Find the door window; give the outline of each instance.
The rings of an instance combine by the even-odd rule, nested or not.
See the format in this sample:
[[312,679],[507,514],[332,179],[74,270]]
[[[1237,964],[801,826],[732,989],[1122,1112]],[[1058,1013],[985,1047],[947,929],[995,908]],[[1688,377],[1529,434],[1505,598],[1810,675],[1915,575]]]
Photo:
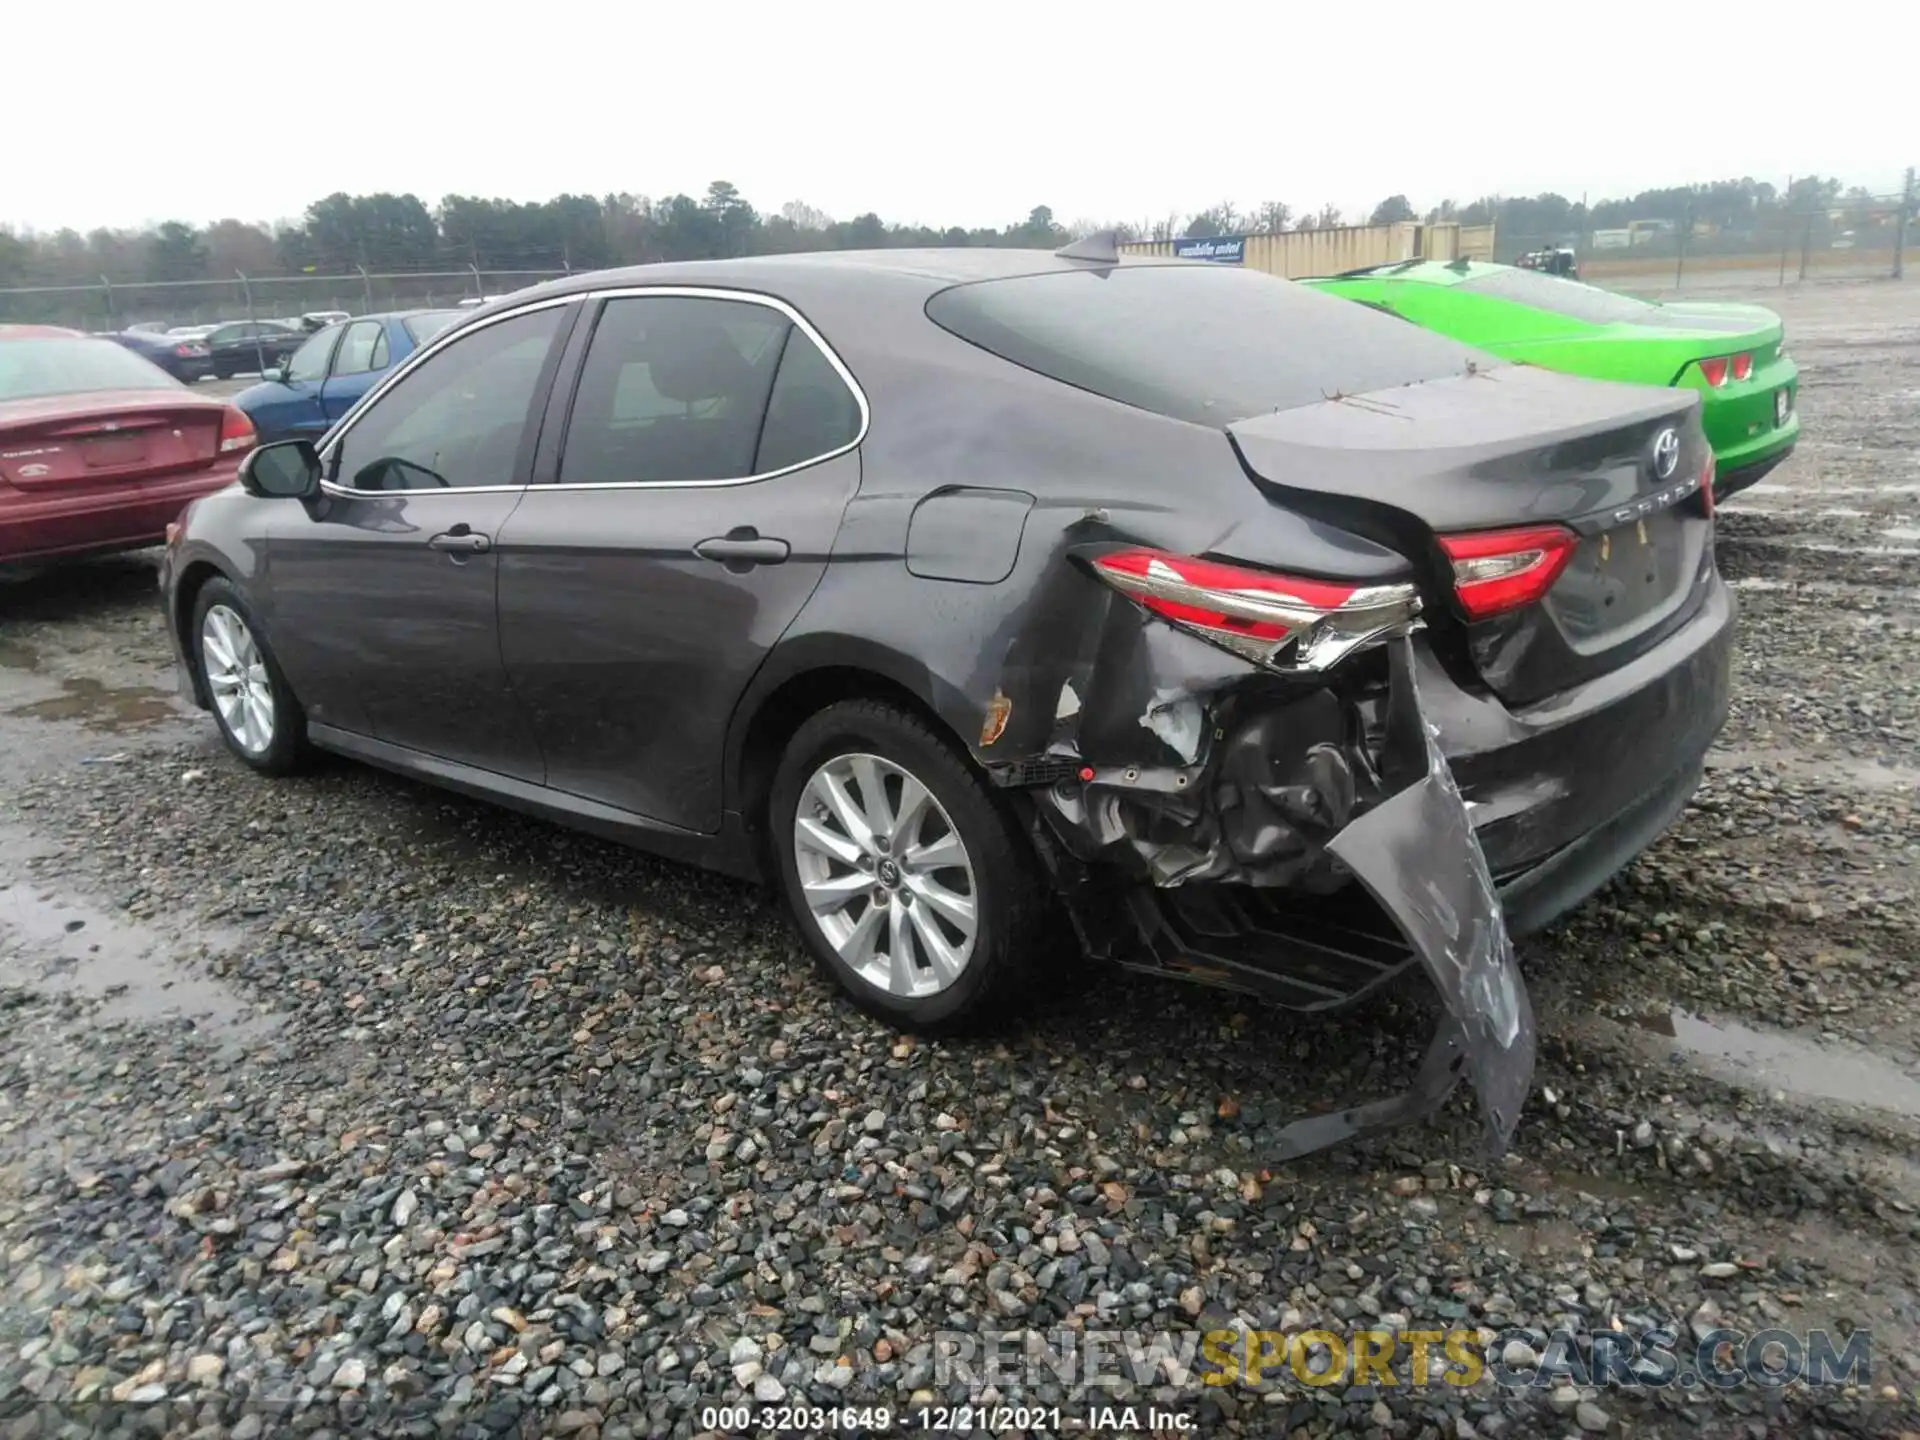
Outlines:
[[332,373],[336,376],[361,374],[377,367],[373,363],[374,350],[383,334],[383,325],[376,321],[355,322],[347,328],[334,362]]
[[335,344],[341,336],[337,327],[317,332],[295,352],[288,363],[288,379],[292,382],[319,382],[325,378],[328,362]]
[[859,437],[862,416],[857,398],[823,351],[804,330],[794,327],[788,338],[771,394],[754,467],[755,474],[768,474],[825,457],[852,445]]
[[383,370],[389,365],[390,357],[386,328],[382,324],[374,344],[368,368],[375,371]]
[[329,479],[334,483],[362,490],[409,490],[506,486],[519,483],[520,457],[546,357],[561,324],[564,307],[552,306],[483,326],[435,353],[384,392],[346,431],[330,456]]
[[753,475],[760,430],[791,322],[778,309],[747,301],[677,296],[616,298],[607,302],[595,327],[573,402],[557,480],[566,484],[661,483],[738,479]]

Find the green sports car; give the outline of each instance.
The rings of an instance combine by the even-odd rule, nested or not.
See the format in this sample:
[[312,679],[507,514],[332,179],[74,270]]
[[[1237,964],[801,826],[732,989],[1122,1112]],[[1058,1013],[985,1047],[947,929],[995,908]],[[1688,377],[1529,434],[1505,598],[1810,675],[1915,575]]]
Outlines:
[[1593,378],[1692,388],[1702,393],[1702,421],[1716,459],[1716,499],[1757,482],[1793,450],[1800,430],[1796,408],[1797,366],[1785,355],[1783,322],[1763,307],[1728,303],[1652,303],[1538,271],[1482,262],[1414,260],[1300,282],[1393,313],[1414,323],[1507,359]]

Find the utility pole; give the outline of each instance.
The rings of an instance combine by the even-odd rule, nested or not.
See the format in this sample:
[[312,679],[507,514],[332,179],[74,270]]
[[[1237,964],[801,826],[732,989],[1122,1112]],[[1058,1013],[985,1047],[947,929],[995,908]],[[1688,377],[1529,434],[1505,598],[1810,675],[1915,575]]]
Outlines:
[[1904,278],[1904,250],[1908,226],[1915,210],[1916,188],[1916,169],[1910,166],[1906,169],[1900,212],[1896,231],[1892,275],[1894,279]]

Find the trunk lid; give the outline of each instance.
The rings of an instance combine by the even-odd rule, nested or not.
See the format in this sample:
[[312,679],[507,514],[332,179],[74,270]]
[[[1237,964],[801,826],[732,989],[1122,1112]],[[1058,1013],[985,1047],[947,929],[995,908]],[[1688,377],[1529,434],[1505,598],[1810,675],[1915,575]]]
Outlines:
[[209,467],[218,458],[224,406],[175,392],[153,390],[59,395],[0,403],[0,482],[31,493],[116,484]]
[[[1703,598],[1702,580],[1710,572],[1712,521],[1698,495],[1698,480],[1709,457],[1694,392],[1575,379],[1529,366],[1502,367],[1253,417],[1225,427],[1248,473],[1269,498],[1398,549],[1421,567],[1429,626],[1455,659],[1509,704],[1528,705],[1627,662],[1687,620]],[[1540,601],[1487,619],[1468,620],[1454,595],[1452,567],[1438,544],[1442,535],[1545,525],[1562,526],[1578,537],[1570,560]],[[1672,469],[1662,476],[1655,460],[1656,442],[1670,429],[1679,441]]]

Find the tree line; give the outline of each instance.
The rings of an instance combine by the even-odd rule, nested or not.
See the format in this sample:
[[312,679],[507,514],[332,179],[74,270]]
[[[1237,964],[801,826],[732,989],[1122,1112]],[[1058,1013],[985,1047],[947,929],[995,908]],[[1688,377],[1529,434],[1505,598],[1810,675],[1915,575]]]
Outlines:
[[[231,279],[238,271],[249,276],[409,272],[461,269],[581,270],[636,263],[815,250],[934,246],[1054,248],[1092,230],[1114,228],[1126,239],[1222,235],[1423,219],[1404,193],[1389,196],[1367,213],[1347,217],[1335,205],[1300,211],[1275,200],[1245,208],[1225,202],[1197,213],[1134,222],[1062,224],[1045,204],[1000,229],[892,224],[873,211],[841,221],[797,200],[764,214],[727,181],[714,181],[703,195],[567,194],[533,203],[451,194],[431,208],[415,194],[331,194],[309,205],[299,222],[272,226],[228,218],[201,227],[172,219],[146,230],[106,229],[23,234],[0,226],[0,287]],[[1786,192],[1750,177],[1656,190],[1588,205],[1557,194],[1442,201],[1424,212],[1425,221],[1493,222],[1511,234],[1568,238],[1641,219],[1661,219],[1728,230],[1762,229],[1786,212],[1809,212],[1843,202],[1842,181],[1811,175],[1795,180]],[[1857,186],[1845,198],[1867,197]]]

